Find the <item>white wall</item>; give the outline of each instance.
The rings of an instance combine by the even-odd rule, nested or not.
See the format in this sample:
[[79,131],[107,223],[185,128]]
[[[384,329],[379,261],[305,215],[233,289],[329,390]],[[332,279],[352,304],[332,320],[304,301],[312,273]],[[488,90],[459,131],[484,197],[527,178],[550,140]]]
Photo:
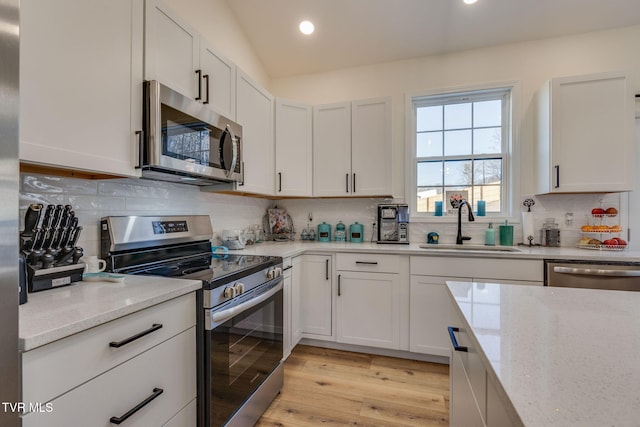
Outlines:
[[270,79],[255,52],[237,22],[235,17],[224,0],[164,0],[169,6],[194,27],[211,43],[214,48],[232,61],[261,85],[268,88],[270,83]]
[[618,70],[628,70],[635,82],[636,90],[640,93],[640,56],[639,51],[640,25],[621,29],[479,49],[452,54],[426,57],[348,69],[325,73],[272,80],[271,89],[275,95],[313,104],[319,104],[347,100],[391,95],[393,99],[394,153],[394,196],[404,197],[405,94],[412,92],[517,80],[521,83],[521,150],[523,161],[521,167],[522,194],[530,194],[534,189],[530,178],[534,167],[529,159],[533,158],[533,126],[532,97],[545,80],[554,77]]

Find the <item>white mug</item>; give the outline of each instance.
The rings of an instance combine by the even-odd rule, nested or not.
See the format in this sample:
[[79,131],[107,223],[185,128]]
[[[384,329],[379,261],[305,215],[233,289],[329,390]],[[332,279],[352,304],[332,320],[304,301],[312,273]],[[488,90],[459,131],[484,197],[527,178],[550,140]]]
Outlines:
[[97,256],[89,256],[85,261],[86,266],[85,269],[87,273],[96,273],[104,271],[106,267],[106,261],[98,258]]

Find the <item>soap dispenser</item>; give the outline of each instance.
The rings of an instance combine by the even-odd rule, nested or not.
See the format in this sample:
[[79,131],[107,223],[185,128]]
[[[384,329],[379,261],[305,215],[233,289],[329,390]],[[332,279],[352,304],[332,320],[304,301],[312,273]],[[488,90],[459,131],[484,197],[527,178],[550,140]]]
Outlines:
[[490,246],[495,246],[495,229],[493,228],[493,224],[490,222],[485,232],[485,245]]

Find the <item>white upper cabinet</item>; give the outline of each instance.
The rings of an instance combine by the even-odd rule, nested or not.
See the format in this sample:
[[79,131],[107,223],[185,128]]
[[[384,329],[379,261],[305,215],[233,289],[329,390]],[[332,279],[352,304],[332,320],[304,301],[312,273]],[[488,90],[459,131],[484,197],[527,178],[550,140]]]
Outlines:
[[313,195],[317,197],[338,196],[347,196],[351,194],[351,103],[339,103],[313,107]]
[[242,152],[244,176],[244,182],[237,185],[237,191],[266,195],[274,195],[274,129],[273,110],[273,97],[243,72],[239,69],[237,73],[236,100],[236,121],[243,127]]
[[235,119],[235,79],[236,67],[232,62],[216,52],[198,32],[160,0],[147,0],[145,14],[145,80],[157,80],[186,96],[208,105],[215,111],[231,119]]
[[282,99],[276,99],[275,107],[276,185],[275,196],[312,196],[312,106]]
[[352,194],[360,196],[387,195],[392,195],[392,130],[391,97],[352,102],[352,131],[351,154],[352,182]]
[[21,6],[20,72],[20,160],[24,162],[103,174],[126,176],[140,176],[136,168],[137,131],[142,129],[143,30],[143,0],[59,0],[54,2],[45,0],[23,0]]
[[326,105],[313,107],[313,151],[314,155],[313,166],[313,195],[319,197],[352,196],[388,196],[392,194],[392,175],[391,168],[392,162],[391,97]]
[[555,78],[547,82],[538,93],[537,99],[536,144],[537,175],[536,184],[536,193],[608,192],[628,191],[633,189],[633,161],[635,157],[633,141],[634,100],[628,77],[620,72],[584,76]]

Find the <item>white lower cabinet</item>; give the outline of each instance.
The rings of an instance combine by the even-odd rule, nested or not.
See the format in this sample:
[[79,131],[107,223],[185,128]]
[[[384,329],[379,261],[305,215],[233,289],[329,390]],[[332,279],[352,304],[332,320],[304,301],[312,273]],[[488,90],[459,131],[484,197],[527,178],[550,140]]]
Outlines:
[[498,259],[453,257],[437,257],[411,256],[410,261],[410,301],[409,346],[411,352],[450,357],[447,328],[451,303],[446,286],[446,281],[509,283],[527,285],[543,285],[543,260]]
[[[195,418],[195,405],[189,405],[196,400],[196,342],[195,295],[191,293],[26,352],[22,354],[22,402],[48,403],[51,411],[35,411],[22,415],[22,425],[26,427],[48,426],[108,426],[129,414],[125,422],[127,426],[161,426],[178,416],[179,420]],[[175,425],[188,425],[176,420]]]
[[452,427],[484,427],[485,423],[472,390],[470,383],[465,371],[460,355],[454,352],[450,364],[450,410],[449,425]]
[[451,353],[447,331],[449,321],[451,305],[446,285],[446,280],[467,281],[472,281],[466,278],[460,278],[424,276],[412,275],[410,281],[410,328],[409,335],[410,351],[418,353],[449,357]]
[[303,334],[302,327],[302,314],[301,310],[302,296],[301,288],[302,284],[302,256],[297,256],[291,259],[291,273],[291,325],[291,349],[296,346],[301,339]]
[[350,272],[338,271],[337,311],[337,341],[343,343],[362,345],[392,349],[399,349],[400,343],[400,274]]
[[302,271],[300,285],[300,320],[301,328],[304,337],[320,339],[333,339],[332,326],[332,255],[301,255],[301,265]]
[[407,257],[396,255],[349,253],[338,253],[336,257],[337,282],[336,303],[336,336],[337,342],[398,350],[407,350],[408,294]]

